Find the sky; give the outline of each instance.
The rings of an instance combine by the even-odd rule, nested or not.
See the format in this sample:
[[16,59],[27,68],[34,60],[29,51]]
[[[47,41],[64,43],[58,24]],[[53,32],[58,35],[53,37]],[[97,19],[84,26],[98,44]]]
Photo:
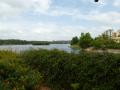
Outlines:
[[72,37],[76,36],[80,37],[81,32],[90,32],[93,37],[97,36],[98,35],[108,29],[112,29],[117,30],[120,28],[120,0],[100,0],[100,2],[96,3],[92,0],[0,0],[0,39],[14,39],[33,40],[45,41],[58,40],[71,40]]

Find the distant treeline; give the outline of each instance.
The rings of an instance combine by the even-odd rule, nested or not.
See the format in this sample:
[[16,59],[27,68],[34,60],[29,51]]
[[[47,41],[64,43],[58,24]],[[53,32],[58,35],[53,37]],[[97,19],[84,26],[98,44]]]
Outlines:
[[70,42],[70,40],[66,41],[68,40],[64,41],[66,40],[61,40],[59,41],[52,41],[49,43],[54,44],[69,44]]
[[43,45],[56,44],[66,44],[71,42],[69,41],[32,41],[22,40],[14,39],[2,40],[1,38],[0,43],[0,45],[24,45],[28,44],[37,45]]
[[23,45],[27,44],[38,45],[49,45],[51,43],[47,41],[33,41],[21,40],[13,39],[9,39],[7,40],[0,40],[0,45]]

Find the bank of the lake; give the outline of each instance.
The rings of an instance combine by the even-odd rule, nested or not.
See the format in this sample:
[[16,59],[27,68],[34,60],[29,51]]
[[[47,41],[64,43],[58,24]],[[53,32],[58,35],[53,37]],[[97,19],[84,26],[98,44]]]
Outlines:
[[[105,52],[112,53],[120,53],[120,49],[112,49],[106,48],[108,49],[103,49],[99,48],[97,49],[93,47],[89,47],[89,48],[84,49],[84,51],[91,52],[96,52],[101,53]],[[72,45],[69,47],[80,50],[81,52],[82,48],[78,45]]]
[[101,53],[105,52],[112,53],[118,53],[119,54],[120,53],[120,49],[96,49],[91,47],[91,48],[84,49],[86,50],[84,51],[91,52],[96,52]]

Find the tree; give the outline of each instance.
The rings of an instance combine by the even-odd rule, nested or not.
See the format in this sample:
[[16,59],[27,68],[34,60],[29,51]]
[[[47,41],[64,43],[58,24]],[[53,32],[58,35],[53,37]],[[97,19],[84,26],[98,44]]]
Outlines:
[[96,37],[93,41],[92,44],[94,48],[104,48],[105,44],[105,40],[104,39],[100,37]]
[[92,44],[95,48],[99,48],[104,49],[114,47],[115,41],[114,43],[114,39],[113,41],[110,36],[105,34],[103,34],[95,38]]
[[81,33],[80,39],[79,42],[80,47],[84,49],[90,47],[91,47],[92,42],[93,40],[90,34],[91,33]]
[[73,45],[78,44],[79,40],[77,36],[73,37],[71,41],[71,45]]

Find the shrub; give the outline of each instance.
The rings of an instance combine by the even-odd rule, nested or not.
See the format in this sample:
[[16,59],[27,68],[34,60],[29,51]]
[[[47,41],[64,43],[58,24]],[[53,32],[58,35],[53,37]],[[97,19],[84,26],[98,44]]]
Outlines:
[[52,90],[62,90],[60,89],[67,90],[118,90],[120,81],[119,79],[120,77],[120,55],[116,54],[100,53],[90,53],[80,52],[80,54],[70,54],[63,51],[55,50],[32,50],[24,53],[22,56],[25,62],[30,66],[35,69],[38,69],[40,73],[42,73],[44,80],[44,81],[47,85],[51,86]]
[[16,58],[17,58],[18,55],[15,53],[11,51],[0,51],[0,59],[1,59],[5,58],[3,59],[8,58],[13,58],[11,59]]
[[[17,90],[32,90],[35,86],[36,85],[42,80],[41,74],[36,70],[31,69],[30,67],[23,63],[21,59],[16,58],[14,57],[18,54],[14,55],[16,54],[12,54],[12,52],[3,51],[3,52],[1,50],[0,54],[2,57],[0,60],[0,90],[14,90],[12,89]],[[2,55],[3,53],[3,56]]]

